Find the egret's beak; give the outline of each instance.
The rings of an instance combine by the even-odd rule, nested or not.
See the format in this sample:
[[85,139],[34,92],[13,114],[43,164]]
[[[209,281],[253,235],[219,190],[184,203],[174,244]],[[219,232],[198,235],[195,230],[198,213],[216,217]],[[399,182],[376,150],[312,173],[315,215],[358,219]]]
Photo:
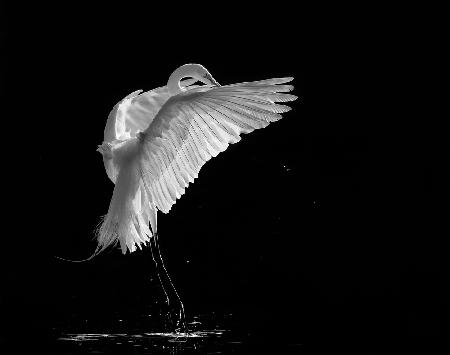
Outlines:
[[221,86],[211,75],[211,80],[213,84],[219,87]]
[[208,73],[205,74],[206,79],[207,79],[214,85],[220,87],[221,85]]

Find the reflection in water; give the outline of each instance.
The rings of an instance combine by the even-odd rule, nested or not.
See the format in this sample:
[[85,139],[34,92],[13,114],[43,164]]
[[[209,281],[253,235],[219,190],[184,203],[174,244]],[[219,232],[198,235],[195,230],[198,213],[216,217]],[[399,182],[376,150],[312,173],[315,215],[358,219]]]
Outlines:
[[128,353],[130,347],[139,348],[139,351],[135,351],[136,354],[149,354],[160,353],[179,354],[191,351],[197,351],[205,347],[218,354],[223,352],[219,349],[223,347],[219,339],[223,334],[224,330],[214,330],[210,331],[198,331],[190,333],[153,333],[131,334],[68,334],[58,339],[63,345],[68,354],[76,351],[86,353]]
[[302,349],[301,344],[292,342],[288,339],[273,340],[243,331],[237,328],[236,320],[229,314],[223,317],[219,317],[215,314],[205,314],[193,317],[192,321],[186,323],[188,332],[166,332],[162,331],[148,332],[148,327],[141,332],[134,330],[133,333],[113,332],[109,333],[105,332],[92,333],[88,332],[72,333],[67,333],[59,337],[57,343],[57,353],[62,355],[69,354],[133,354],[137,355],[144,354],[170,354],[174,355],[181,354],[249,354],[277,353],[284,354],[299,354]]
[[[187,354],[199,351],[212,354],[220,354],[224,352],[224,345],[228,340],[226,335],[228,331],[224,329],[202,329],[202,324],[199,317],[195,317],[192,321],[186,324],[189,331],[185,332],[145,332],[137,334],[114,333],[87,333],[75,334],[71,333],[61,336],[58,340],[58,347],[61,354],[102,353],[111,353],[124,354],[128,353],[137,354]],[[229,343],[233,348],[243,342],[233,339]]]
[[[69,333],[62,336],[58,339],[59,350],[61,354],[101,353],[134,354],[187,354],[201,350],[207,353],[216,354],[222,353],[223,343],[226,339],[227,330],[215,328],[213,329],[204,329],[203,323],[209,323],[211,316],[195,316],[191,322],[186,323],[188,331],[184,332],[144,332],[136,334],[115,333],[78,333],[80,334]],[[236,343],[236,339],[233,339],[233,343]],[[206,322],[201,320],[207,318]]]

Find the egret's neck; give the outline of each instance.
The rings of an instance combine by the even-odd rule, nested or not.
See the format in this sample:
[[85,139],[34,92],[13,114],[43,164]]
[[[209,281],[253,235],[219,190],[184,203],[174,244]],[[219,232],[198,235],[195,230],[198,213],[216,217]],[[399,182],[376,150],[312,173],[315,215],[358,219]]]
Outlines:
[[206,84],[212,84],[207,78],[211,76],[207,70],[202,66],[198,64],[186,64],[176,69],[170,76],[167,85],[170,95],[176,95],[183,91],[180,85],[180,80],[186,77],[191,77],[196,79]]

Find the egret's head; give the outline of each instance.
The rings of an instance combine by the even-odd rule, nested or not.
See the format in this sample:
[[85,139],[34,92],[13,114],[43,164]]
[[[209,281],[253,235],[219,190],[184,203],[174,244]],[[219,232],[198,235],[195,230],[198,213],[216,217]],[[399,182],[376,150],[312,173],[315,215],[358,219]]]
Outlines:
[[207,85],[221,86],[212,76],[206,69],[206,68],[199,64],[185,64],[178,68],[170,75],[167,86],[169,91],[170,95],[176,95],[183,91],[183,89],[180,85],[180,80],[181,80],[187,77],[191,77],[200,81]]

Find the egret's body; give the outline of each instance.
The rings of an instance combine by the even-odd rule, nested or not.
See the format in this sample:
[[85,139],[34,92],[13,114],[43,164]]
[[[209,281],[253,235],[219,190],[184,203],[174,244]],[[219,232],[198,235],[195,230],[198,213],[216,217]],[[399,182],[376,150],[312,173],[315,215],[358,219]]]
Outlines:
[[[157,210],[168,213],[172,206],[184,193],[188,185],[193,182],[203,164],[233,143],[238,142],[241,134],[253,131],[281,118],[280,113],[288,111],[289,107],[275,103],[295,100],[296,96],[283,93],[292,90],[292,86],[284,84],[293,78],[283,78],[221,86],[215,81],[205,68],[199,65],[189,64],[178,68],[170,77],[167,85],[144,93],[137,91],[129,95],[115,106],[108,119],[104,134],[104,142],[100,147],[108,177],[116,184],[108,211],[97,233],[98,246],[96,254],[119,241],[122,253],[132,252],[150,240],[157,230]],[[204,82],[202,86],[192,85],[197,81]],[[181,81],[185,76],[195,79]]]

